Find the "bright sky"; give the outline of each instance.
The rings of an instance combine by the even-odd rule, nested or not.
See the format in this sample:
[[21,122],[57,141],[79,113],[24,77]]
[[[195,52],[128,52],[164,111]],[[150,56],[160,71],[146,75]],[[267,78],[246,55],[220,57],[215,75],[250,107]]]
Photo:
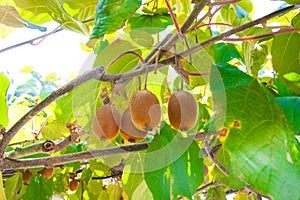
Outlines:
[[[70,74],[77,74],[90,53],[81,50],[80,43],[86,43],[88,40],[88,36],[84,36],[80,34],[69,31],[60,31],[59,33],[53,34],[42,42],[42,43],[36,46],[28,45],[21,46],[5,52],[0,53],[0,72],[9,72],[10,76],[14,78],[15,85],[16,85],[26,82],[26,75],[19,73],[20,69],[26,66],[32,66],[38,72],[43,75],[45,75],[51,72],[55,72],[64,79],[69,77]],[[25,41],[44,34],[37,30],[28,29],[22,28],[24,29],[17,29],[6,38],[4,39],[0,39],[0,49]],[[255,18],[260,17],[272,11],[279,6],[283,2],[263,0],[254,0],[255,6]],[[43,25],[46,26],[48,31],[51,31],[57,27],[56,21]]]

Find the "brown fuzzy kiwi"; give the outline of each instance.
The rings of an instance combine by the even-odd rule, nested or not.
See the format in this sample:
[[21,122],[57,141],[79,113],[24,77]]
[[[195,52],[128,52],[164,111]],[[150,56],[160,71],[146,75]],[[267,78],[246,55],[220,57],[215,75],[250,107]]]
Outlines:
[[156,96],[148,90],[145,89],[140,91],[133,95],[129,103],[130,115],[131,113],[132,120],[134,124],[138,129],[146,131],[150,131],[156,128],[159,124],[161,120],[161,107],[158,100]]
[[23,183],[27,185],[28,184],[30,183],[30,178],[35,174],[33,172],[27,169],[23,172],[22,177]]
[[128,141],[132,143],[140,142],[141,141],[146,137],[147,133],[147,132],[137,129],[133,123],[131,117],[129,109],[125,110],[122,116],[121,122],[120,133],[120,134],[123,139]]
[[198,117],[198,104],[194,96],[188,92],[180,90],[173,94],[172,94],[169,100],[168,105],[168,115],[170,123],[176,130],[187,131],[194,127],[197,121]]
[[53,175],[54,173],[54,168],[52,167],[50,168],[44,167],[42,170],[38,171],[38,175],[39,174],[43,175],[46,179],[50,179]]
[[71,180],[69,184],[69,189],[72,191],[76,191],[78,187],[79,183],[79,181],[77,180]]
[[107,104],[106,105],[100,106],[95,115],[93,120],[92,127],[94,134],[101,140],[110,140],[114,139],[117,135],[119,130],[119,126],[121,117],[119,112],[113,105]]

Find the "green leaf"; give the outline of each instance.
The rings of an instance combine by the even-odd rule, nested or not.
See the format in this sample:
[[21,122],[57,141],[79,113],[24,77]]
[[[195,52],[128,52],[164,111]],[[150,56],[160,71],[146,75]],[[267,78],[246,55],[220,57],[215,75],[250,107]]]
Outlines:
[[74,119],[73,112],[73,92],[71,92],[66,95],[63,96],[56,100],[56,107],[54,111],[56,118],[56,122],[65,126],[67,123],[71,123]]
[[90,168],[95,175],[101,177],[106,176],[104,175],[108,175],[110,174],[109,169],[111,168],[103,163],[105,162],[101,159],[96,159],[98,160],[90,160],[90,162],[89,160]]
[[[53,182],[53,187],[54,187],[53,189],[54,193],[58,194],[64,192],[65,190],[68,186],[68,181],[69,177],[67,173],[54,173],[53,180],[52,178]],[[57,170],[56,168],[55,172]]]
[[238,18],[242,18],[248,16],[249,15],[242,7],[237,4],[236,7],[236,15]]
[[[202,157],[201,152],[196,142],[191,137],[183,137],[168,125],[165,123],[162,127],[160,134],[156,134],[147,152],[150,156],[145,158],[144,173],[145,180],[152,194],[154,199],[170,199],[170,197],[187,196],[185,197],[191,198],[192,196],[203,181],[204,174]],[[156,159],[159,154],[160,160]]]
[[129,156],[126,160],[122,176],[122,184],[125,192],[129,199],[153,199],[152,195],[144,179],[143,173],[143,162],[142,158],[141,153],[137,152],[129,155]]
[[218,63],[225,63],[235,58],[240,59],[238,60],[243,61],[243,59],[235,46],[236,45],[234,45],[230,43],[218,43],[214,45],[214,54],[215,62]]
[[[79,152],[78,151],[77,147],[73,144],[70,145],[65,149],[61,152],[64,154],[75,153]],[[81,166],[79,161],[75,162],[67,163],[64,165],[68,167],[72,167],[74,168],[73,171],[75,171],[79,170]]]
[[[98,2],[98,0],[75,0],[77,1],[71,0],[67,0],[63,1],[63,3],[68,5],[72,10],[74,12],[75,10],[75,13],[71,16],[74,18],[79,21],[83,21],[88,19],[92,19],[94,17],[96,9],[96,6]],[[66,6],[64,6],[68,13],[69,13],[69,9],[66,8]]]
[[90,34],[90,38],[99,38],[105,35],[106,34],[111,33],[119,29],[135,12],[141,5],[142,1],[140,0],[100,0],[97,5],[96,10],[95,26],[91,35]]
[[50,124],[49,124],[43,129],[42,134],[43,138],[51,140],[55,140],[60,139],[64,137],[66,137],[70,134],[68,130],[65,125],[52,123]]
[[52,179],[45,179],[44,176],[43,176],[36,174],[31,178],[25,194],[23,199],[26,200],[45,200],[50,198],[53,194],[53,183]]
[[103,186],[102,180],[100,180],[90,179],[88,182],[87,187],[89,194],[90,198],[93,199],[95,198],[96,199],[100,194],[102,190],[100,190],[104,187]]
[[21,189],[22,185],[22,174],[23,173],[19,172],[14,175],[13,176],[6,179],[5,180],[4,184],[5,188],[5,192],[7,200],[12,200],[16,199],[17,195],[18,195],[18,191]]
[[230,158],[227,152],[219,150],[216,154],[216,156],[218,160],[225,169],[228,169],[229,173],[228,177],[227,175],[226,177],[215,165],[212,171],[212,173],[216,182],[219,181],[226,185],[232,189],[235,190],[239,190],[245,187],[246,185],[246,183],[245,183],[237,177],[233,170],[230,162]]
[[143,27],[142,29],[137,29],[133,30],[131,29],[129,33],[130,35],[131,40],[136,43],[139,48],[149,48],[153,47],[154,41],[154,40],[151,34],[147,32],[147,27],[145,31]]
[[300,4],[300,0],[283,0],[289,4]]
[[295,16],[294,16],[291,23],[294,28],[300,28],[300,13],[299,13]]
[[216,200],[214,199],[222,200],[226,200],[227,198],[226,199],[226,194],[224,188],[225,187],[217,186],[219,187],[209,188],[206,195],[207,196],[205,196],[207,200]]
[[277,97],[279,98],[275,98],[275,99],[284,112],[287,119],[293,131],[298,135],[300,135],[300,97]]
[[107,188],[107,192],[109,195],[109,200],[112,200],[121,199],[122,193],[122,188],[117,184],[110,184],[110,186],[109,184]]
[[285,96],[293,96],[294,94],[292,90],[284,83],[278,78],[275,78],[273,82],[274,86],[276,87],[277,91],[278,92],[280,96],[284,97]]
[[300,33],[291,33],[287,34],[278,35],[274,36],[272,48],[272,59],[274,68],[278,74],[278,77],[286,84],[291,88],[291,90],[297,94],[300,94],[300,43],[298,42],[300,39]]
[[[221,16],[224,22],[231,24],[236,26],[241,25],[247,22],[251,21],[251,19],[247,16],[245,16],[241,18],[240,19],[237,15],[236,7],[232,5],[225,5],[221,10]],[[240,3],[239,7],[242,8]]]
[[211,87],[216,114],[216,125],[218,130],[222,130],[222,134],[219,138],[223,145],[224,150],[227,151],[230,158],[230,163],[235,174],[243,181],[253,188],[264,194],[272,196],[274,200],[281,199],[293,199],[295,200],[300,198],[300,192],[298,187],[300,183],[299,159],[297,157],[298,152],[294,149],[295,144],[294,133],[290,131],[282,110],[274,100],[265,93],[265,91],[257,81],[257,80],[244,73],[234,66],[217,66],[212,68]]
[[22,9],[26,11],[28,11],[35,16],[44,17],[44,19],[40,18],[39,17],[39,22],[46,22],[51,20],[51,18],[57,22],[61,24],[62,27],[67,29],[85,34],[89,32],[87,25],[81,22],[76,20],[68,13],[63,9],[61,2],[57,0],[53,1],[46,1],[24,0],[14,0],[17,6]]
[[[132,50],[141,55],[141,51],[137,49],[129,42],[122,40],[118,40],[116,41],[105,48],[98,54],[94,63],[94,66],[106,66],[115,58],[125,52],[129,50]],[[109,73],[114,74],[123,73],[129,71],[135,67],[140,61],[139,60],[136,55],[130,54],[123,54],[117,61],[111,65],[109,69],[108,68]]]
[[3,74],[0,74],[0,111],[1,109],[0,116],[0,129],[3,126],[7,126],[9,121],[8,114],[8,107],[6,99],[7,90],[10,84],[10,82],[8,78]]
[[130,25],[131,29],[141,29],[151,34],[155,34],[160,32],[166,29],[167,27],[168,26],[173,24],[172,18],[171,18],[169,14],[156,14],[152,15],[142,14],[137,14],[128,20],[128,24]]
[[[99,81],[92,79],[90,80],[89,80],[77,87],[73,90],[73,101],[72,105],[73,107],[72,111],[76,119],[78,125],[82,126],[85,130],[86,131],[90,131],[91,129],[92,120],[94,116],[97,105],[97,100],[99,92]],[[62,112],[66,115],[67,113]]]

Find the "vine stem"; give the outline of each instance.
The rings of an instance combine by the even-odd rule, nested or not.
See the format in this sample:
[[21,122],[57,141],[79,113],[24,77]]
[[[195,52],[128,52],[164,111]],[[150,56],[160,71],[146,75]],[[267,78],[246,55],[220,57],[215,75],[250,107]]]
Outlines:
[[252,40],[259,39],[272,36],[286,33],[299,32],[300,32],[300,29],[289,29],[285,30],[281,30],[276,32],[272,32],[264,34],[256,35],[254,36],[250,36],[238,38],[224,38],[223,41],[233,42],[246,41]]
[[[59,155],[61,156],[44,157],[40,158],[22,159],[14,160],[16,159],[7,158],[0,160],[0,170],[21,169],[38,167],[49,166],[53,166],[61,164],[64,164],[72,162],[88,160],[99,158],[109,157],[111,156],[122,155],[134,152],[145,150],[149,148],[149,143],[145,142],[146,143],[141,143],[125,146],[109,148],[101,150],[92,150],[81,152],[69,154]],[[212,134],[208,132],[200,132],[195,134],[191,134],[190,137],[197,139],[201,139],[207,134]],[[66,143],[70,144],[70,136],[60,145],[65,145]],[[206,154],[202,155],[205,156]]]
[[178,23],[173,11],[169,2],[169,0],[165,0],[165,2],[170,13],[170,15],[172,19],[178,34],[180,38],[184,38],[184,36],[181,31],[179,27]]

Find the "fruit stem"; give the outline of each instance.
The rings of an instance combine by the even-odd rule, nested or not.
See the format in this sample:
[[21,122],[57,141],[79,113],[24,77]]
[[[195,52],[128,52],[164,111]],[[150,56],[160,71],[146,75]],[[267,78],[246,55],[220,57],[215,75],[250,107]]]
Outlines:
[[111,68],[112,63],[113,64],[124,55],[127,54],[132,54],[138,57],[144,67],[146,64],[145,60],[143,59],[141,55],[134,51],[130,50],[128,51],[126,51],[122,53],[116,57],[108,64],[107,68],[108,70],[110,66]]
[[181,31],[180,29],[176,18],[170,4],[168,0],[165,0],[165,2],[170,13],[170,15],[172,19],[178,34],[180,38],[184,38],[184,36]]
[[184,70],[186,69],[180,68],[178,69],[184,74],[192,76],[209,76],[210,74],[210,72],[191,72]]
[[32,40],[30,44],[33,46],[36,46],[43,42],[46,38],[57,31],[61,28],[61,25],[58,26],[53,30],[42,37],[38,42],[34,43],[34,39],[33,42]]

